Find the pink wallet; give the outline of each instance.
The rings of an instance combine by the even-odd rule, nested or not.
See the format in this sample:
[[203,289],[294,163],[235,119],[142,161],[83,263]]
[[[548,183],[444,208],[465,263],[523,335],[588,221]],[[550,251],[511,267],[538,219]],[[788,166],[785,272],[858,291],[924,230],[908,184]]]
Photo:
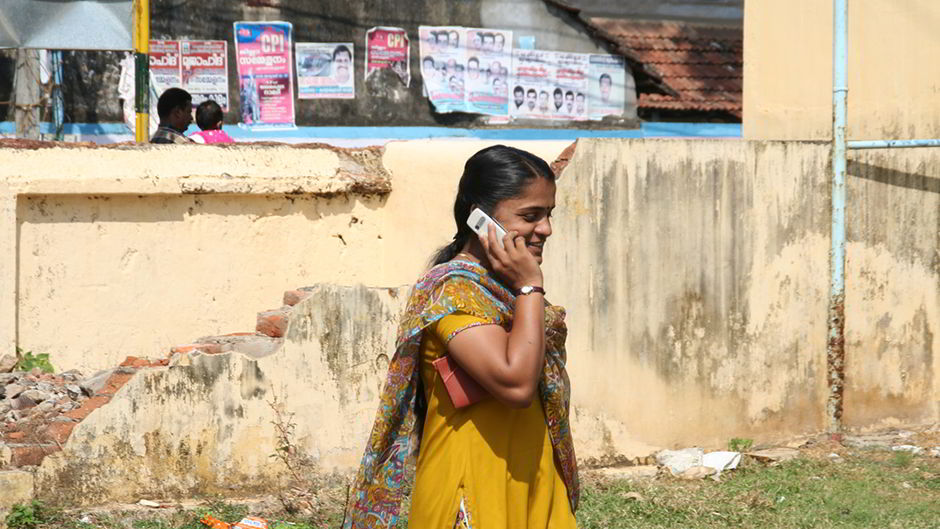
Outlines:
[[440,376],[447,392],[455,408],[460,409],[490,397],[489,393],[447,355],[445,355],[431,363]]

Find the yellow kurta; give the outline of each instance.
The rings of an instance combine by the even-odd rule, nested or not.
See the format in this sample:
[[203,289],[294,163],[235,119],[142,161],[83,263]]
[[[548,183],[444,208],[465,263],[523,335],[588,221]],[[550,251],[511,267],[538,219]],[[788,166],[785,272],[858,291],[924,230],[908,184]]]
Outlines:
[[408,526],[413,529],[452,529],[463,499],[472,529],[563,529],[576,528],[575,518],[570,508],[564,483],[555,465],[552,447],[541,403],[537,399],[526,409],[512,409],[491,398],[460,410],[454,409],[443,383],[430,363],[446,353],[446,344],[455,334],[468,327],[484,323],[480,318],[460,313],[443,318],[425,330],[421,350],[421,374],[428,405],[412,497]]

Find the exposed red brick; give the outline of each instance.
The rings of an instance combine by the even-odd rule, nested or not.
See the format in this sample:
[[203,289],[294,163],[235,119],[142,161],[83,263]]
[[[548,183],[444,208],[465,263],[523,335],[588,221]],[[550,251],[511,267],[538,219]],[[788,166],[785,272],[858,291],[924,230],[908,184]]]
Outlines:
[[218,354],[222,352],[221,345],[219,344],[204,344],[201,343],[197,344],[188,344],[175,346],[171,348],[171,355],[176,353],[183,354],[198,351],[208,354]]
[[110,401],[110,396],[94,396],[84,401],[80,407],[65,413],[64,416],[79,421],[83,420],[93,411]]
[[57,446],[45,446],[31,445],[29,446],[15,446],[11,447],[12,456],[11,459],[11,466],[15,467],[32,466],[38,466],[46,455],[60,450]]
[[284,336],[288,323],[288,315],[286,311],[278,309],[259,313],[257,317],[257,324],[256,329],[259,333],[275,338]]
[[551,165],[553,171],[557,178],[568,164],[574,155],[577,144],[576,140],[565,149]]
[[25,435],[25,433],[21,431],[17,431],[6,434],[5,437],[9,440],[17,440],[22,439]]
[[69,422],[55,421],[48,424],[44,432],[44,438],[56,443],[64,443],[67,439],[78,422]]
[[310,291],[298,290],[288,290],[284,292],[283,299],[283,305],[293,306],[311,295]]
[[124,385],[128,381],[133,377],[133,374],[114,373],[108,380],[98,393],[98,395],[112,395]]
[[122,367],[135,367],[133,368],[150,367],[150,361],[146,359],[133,356],[129,356],[119,365]]

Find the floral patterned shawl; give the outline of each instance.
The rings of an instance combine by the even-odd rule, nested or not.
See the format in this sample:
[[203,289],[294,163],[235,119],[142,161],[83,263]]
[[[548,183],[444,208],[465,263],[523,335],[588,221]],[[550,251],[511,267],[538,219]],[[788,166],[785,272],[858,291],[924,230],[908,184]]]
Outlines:
[[[423,330],[444,316],[460,311],[503,326],[511,324],[514,295],[490,276],[481,265],[467,261],[456,260],[433,267],[414,286],[399,328],[395,354],[389,365],[387,377],[374,424],[350,498],[343,529],[387,528],[395,526],[406,487],[413,475],[424,417],[416,411],[420,398],[420,350]],[[546,352],[539,392],[557,464],[566,486],[572,512],[577,508],[579,493],[578,473],[569,421],[570,386],[565,368],[566,356],[564,345],[567,331],[564,321],[564,308],[546,304],[545,316],[546,336]]]

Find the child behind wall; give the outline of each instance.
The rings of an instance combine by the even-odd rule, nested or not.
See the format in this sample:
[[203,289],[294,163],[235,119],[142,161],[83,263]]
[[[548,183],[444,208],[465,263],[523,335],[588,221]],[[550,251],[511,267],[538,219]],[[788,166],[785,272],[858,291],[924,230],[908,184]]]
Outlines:
[[228,143],[234,143],[234,140],[226,133],[222,130],[223,112],[220,106],[215,101],[207,100],[198,105],[196,111],[196,123],[200,127],[201,131],[191,134],[190,137],[194,142],[207,144]]

